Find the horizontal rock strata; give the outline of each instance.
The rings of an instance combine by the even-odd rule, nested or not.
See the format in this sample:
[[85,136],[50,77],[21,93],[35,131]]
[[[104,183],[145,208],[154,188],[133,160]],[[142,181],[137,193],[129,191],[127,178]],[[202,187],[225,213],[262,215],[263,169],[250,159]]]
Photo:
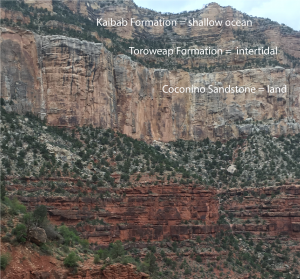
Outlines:
[[[214,140],[224,140],[250,134],[256,131],[268,131],[275,136],[287,133],[300,133],[299,91],[299,69],[285,69],[281,67],[210,73],[189,73],[181,70],[171,71],[160,69],[149,69],[123,55],[113,56],[102,44],[89,42],[62,36],[40,36],[27,31],[3,28],[1,38],[2,55],[1,60],[1,89],[3,98],[14,101],[8,108],[19,112],[31,111],[47,118],[48,124],[62,126],[90,125],[114,128],[134,138],[146,140],[172,141],[180,138],[198,140],[208,137]],[[241,86],[267,89],[267,86],[282,87],[286,85],[287,92],[272,94],[267,92],[230,94],[223,93],[169,94],[161,92],[163,85],[183,87],[205,87],[207,92],[208,86]],[[247,118],[264,122],[262,124],[237,124]]]

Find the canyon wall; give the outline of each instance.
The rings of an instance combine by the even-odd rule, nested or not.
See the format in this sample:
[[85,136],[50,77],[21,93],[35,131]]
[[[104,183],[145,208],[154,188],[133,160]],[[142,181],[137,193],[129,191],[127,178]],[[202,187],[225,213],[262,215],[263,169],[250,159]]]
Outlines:
[[[146,140],[172,141],[180,138],[198,140],[208,137],[214,140],[224,140],[248,134],[258,129],[268,130],[274,135],[299,132],[300,115],[299,108],[299,69],[286,69],[279,67],[209,73],[190,73],[180,70],[149,69],[131,60],[128,56],[122,55],[113,56],[102,44],[89,42],[62,36],[41,36],[25,30],[2,28],[1,41],[1,93],[3,98],[12,101],[8,108],[20,112],[31,111],[43,117],[47,116],[47,122],[51,125],[65,126],[90,125],[114,128],[134,138]],[[217,86],[243,86],[265,88],[264,92],[231,94],[220,93],[172,94],[162,93],[163,85],[185,87],[198,86],[207,88],[210,84]],[[288,92],[272,94],[266,91],[267,85],[279,87],[286,85]],[[266,122],[261,126],[236,124],[247,118]]]
[[[110,193],[110,196],[102,199],[86,197],[19,197],[17,198],[31,210],[38,204],[43,204],[47,206],[50,219],[52,223],[59,225],[63,223],[69,226],[75,226],[82,236],[92,242],[104,246],[119,239],[123,241],[132,240],[140,242],[150,241],[161,241],[165,239],[171,239],[181,241],[189,239],[194,239],[198,236],[205,237],[209,235],[213,235],[222,230],[231,230],[235,233],[248,232],[258,236],[264,233],[271,237],[282,236],[287,236],[298,239],[300,231],[300,224],[299,201],[300,187],[297,183],[288,185],[273,187],[220,190],[207,190],[202,187],[185,186],[172,183],[153,186],[143,186],[122,189],[98,188],[97,193]],[[79,188],[74,186],[69,192],[78,193]],[[26,191],[31,192],[37,189],[33,187],[27,187]],[[21,188],[16,185],[9,190],[15,190]],[[225,215],[226,222],[220,222]]]
[[236,223],[232,225],[233,230],[237,232],[243,232],[247,231],[254,234],[265,233],[269,236],[288,236],[296,238],[299,238],[300,226],[299,200],[300,190],[299,184],[289,183],[291,184],[274,187],[265,187],[261,189],[254,188],[234,189],[230,189],[225,191],[221,190],[219,193],[221,198],[222,208],[226,213],[227,215],[237,219]]
[[[221,6],[217,3],[213,2],[206,5],[199,5],[199,9],[192,11],[185,11],[177,14],[169,13],[163,13],[149,9],[137,6],[132,0],[116,0],[112,3],[107,0],[76,0],[72,1],[68,0],[59,0],[63,3],[72,11],[87,17],[96,22],[97,18],[107,19],[111,18],[116,19],[125,19],[129,21],[133,17],[135,21],[156,20],[163,19],[177,22],[176,26],[169,28],[166,26],[160,26],[156,27],[150,26],[146,26],[128,25],[124,27],[116,27],[110,26],[107,28],[124,38],[131,39],[136,37],[141,38],[159,38],[163,40],[168,40],[172,43],[185,42],[200,46],[214,44],[220,47],[224,47],[231,49],[237,46],[241,46],[246,43],[235,39],[234,31],[241,30],[247,33],[247,37],[255,41],[263,40],[268,43],[277,46],[287,53],[295,57],[300,58],[300,51],[298,46],[300,39],[300,33],[293,30],[285,25],[263,18],[250,16],[237,10],[230,6]],[[200,20],[207,18],[214,21],[219,20],[223,21],[222,26],[189,26],[181,21]],[[242,28],[234,25],[226,26],[224,22],[235,20],[251,20],[252,24]]]
[[[35,206],[39,203],[46,205],[48,209],[51,222],[60,225],[62,222],[68,225],[76,226],[77,230],[86,238],[90,241],[105,244],[119,239],[123,241],[135,239],[138,241],[160,241],[168,237],[177,240],[189,239],[194,234],[209,234],[220,230],[219,226],[211,225],[219,219],[218,210],[218,201],[214,196],[216,190],[206,190],[202,188],[172,184],[168,185],[136,187],[131,189],[126,188],[118,190],[108,189],[110,188],[96,189],[99,194],[108,192],[111,194],[111,198],[97,199],[90,198],[46,197],[33,198],[29,197],[20,197],[21,202],[30,208]],[[199,219],[203,223],[190,227],[186,222],[198,221]],[[97,221],[93,225],[90,221],[96,220],[103,220],[102,224]],[[77,224],[85,221],[89,222],[87,223]]]
[[[163,13],[138,6],[131,0],[115,0],[113,4],[109,1],[105,0],[90,0],[86,1],[78,0],[73,1],[67,0],[60,0],[74,12],[89,18],[96,24],[97,18],[107,19],[111,18],[116,19],[126,19],[129,23],[132,17],[136,21],[158,20],[161,19],[173,21],[177,21],[176,26],[146,26],[128,25],[124,27],[106,27],[111,31],[115,32],[121,37],[128,39],[132,39],[137,38],[142,39],[159,40],[165,45],[170,44],[178,46],[183,45],[190,45],[194,47],[202,48],[205,46],[213,46],[216,48],[229,49],[250,47],[257,43],[274,47],[278,47],[281,51],[276,55],[276,59],[284,64],[287,63],[286,54],[290,55],[296,58],[300,58],[300,51],[299,47],[300,39],[300,33],[282,24],[263,18],[250,16],[237,10],[230,6],[221,6],[217,3],[213,2],[206,5],[199,5],[199,9],[192,11],[185,11],[177,14],[169,13]],[[209,66],[219,63],[227,65],[240,65],[260,57],[256,56],[250,56],[238,57],[229,55],[229,57],[224,56],[220,57],[186,57],[177,61],[186,66],[195,67],[206,64]],[[222,26],[190,26],[186,23],[194,20],[202,20],[207,18],[213,21],[223,21]],[[226,26],[224,21],[252,21],[251,25],[241,27],[234,25]],[[152,56],[151,59],[158,59]]]
[[[173,47],[203,48],[208,46],[224,50],[234,50],[238,48],[269,47],[273,48],[277,47],[279,52],[275,55],[266,56],[256,55],[244,55],[198,56],[174,55],[167,58],[155,55],[138,55],[139,58],[152,67],[173,69],[180,68],[187,68],[195,71],[206,72],[275,66],[279,64],[288,67],[295,67],[300,65],[300,51],[298,47],[300,40],[300,33],[287,26],[267,19],[250,16],[237,10],[230,6],[223,7],[215,3],[210,3],[193,11],[185,11],[177,14],[169,13],[163,13],[139,7],[131,0],[117,0],[112,2],[105,0],[77,0],[73,1],[62,0],[53,2],[47,1],[51,6],[48,10],[70,9],[74,14],[78,14],[89,19],[95,27],[93,32],[101,43],[104,39],[103,29],[97,25],[97,19],[106,20],[112,19],[117,20],[126,20],[128,24],[120,27],[110,26],[102,27],[115,33],[119,36],[112,47],[110,43],[105,44],[110,48],[119,48],[124,39],[132,46],[138,48],[168,48]],[[172,26],[155,26],[140,24],[142,22],[148,22],[153,20],[167,20],[172,22]],[[223,22],[217,26],[197,26],[198,21],[207,19],[212,22]],[[238,26],[234,23],[238,20],[247,22],[247,26]],[[45,7],[38,1],[29,1],[30,5]],[[130,53],[127,46],[117,53]],[[45,23],[46,26],[52,25],[51,21]],[[187,24],[195,21],[197,24]]]

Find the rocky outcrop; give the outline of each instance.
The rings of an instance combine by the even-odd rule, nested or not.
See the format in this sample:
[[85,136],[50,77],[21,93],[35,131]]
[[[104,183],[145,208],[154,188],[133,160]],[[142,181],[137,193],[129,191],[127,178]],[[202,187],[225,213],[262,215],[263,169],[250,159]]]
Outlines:
[[46,26],[49,28],[53,29],[53,28],[65,30],[66,29],[70,29],[81,33],[82,32],[84,31],[79,27],[77,26],[72,24],[68,24],[54,20],[50,20],[46,22],[45,25]]
[[195,234],[208,234],[216,232],[223,228],[213,224],[219,219],[218,210],[218,203],[214,196],[215,190],[206,190],[200,187],[182,186],[175,184],[167,185],[138,187],[131,189],[125,188],[121,190],[115,190],[107,188],[98,188],[98,193],[110,193],[111,198],[95,198],[41,197],[37,198],[31,197],[20,197],[20,200],[30,208],[34,208],[39,203],[45,204],[48,208],[51,221],[56,224],[60,224],[63,222],[68,225],[73,225],[86,238],[90,241],[105,244],[120,239],[121,241],[134,239],[143,241],[152,240],[161,240],[168,237],[178,240],[188,239]]
[[30,19],[28,16],[24,16],[22,12],[20,11],[9,10],[5,8],[0,8],[0,18],[3,19],[10,20],[16,23],[19,23],[26,24],[30,23]]
[[[1,37],[1,86],[2,96],[7,100],[12,100],[11,109],[20,112],[31,111],[43,117],[47,116],[48,123],[52,125],[65,126],[86,125],[90,124],[106,128],[111,127],[134,138],[148,140],[172,141],[179,138],[196,140],[208,137],[214,140],[224,140],[249,134],[257,130],[268,130],[274,135],[289,133],[298,133],[300,120],[299,111],[299,69],[267,68],[202,74],[190,73],[181,70],[171,71],[160,69],[149,69],[123,55],[113,56],[101,43],[95,43],[59,36],[40,36],[27,31],[15,29],[3,29]],[[208,88],[210,84],[214,86],[240,86],[265,88],[269,85],[278,87],[287,86],[287,92],[272,94],[267,92],[230,94],[223,93],[167,94],[162,92],[162,86],[166,85],[170,86],[187,87],[195,86]],[[265,122],[260,126],[250,124],[246,125],[236,124],[237,121],[242,121],[248,118]]]
[[46,243],[47,240],[47,236],[45,230],[41,228],[37,227],[32,229],[29,231],[29,237],[30,241],[38,245],[42,245],[42,244]]
[[116,264],[110,265],[103,270],[103,272],[104,278],[111,279],[115,278],[122,279],[145,279],[150,278],[150,276],[144,273],[141,273],[137,272],[136,267],[133,265],[132,264],[124,265],[117,263]]
[[265,187],[261,189],[252,188],[238,189],[233,189],[222,191],[221,200],[223,208],[227,215],[233,220],[232,229],[238,233],[247,231],[256,234],[267,233],[268,236],[290,236],[295,238],[299,238],[300,227],[299,226],[300,216],[299,209],[300,205],[299,201],[300,187],[296,184],[287,185],[274,187]]
[[15,104],[13,106],[13,110],[22,113],[29,111],[45,116],[46,105],[43,92],[41,70],[38,63],[39,59],[36,42],[33,33],[26,31],[17,30],[15,31],[9,31],[1,30],[5,32],[1,34],[1,61],[2,65],[1,70],[1,96],[6,99],[15,100]]
[[25,3],[29,5],[35,7],[33,8],[46,9],[49,11],[53,11],[53,7],[52,0],[24,0],[24,4]]
[[[269,237],[288,236],[299,239],[300,225],[299,202],[300,186],[295,184],[272,187],[219,190],[206,190],[199,186],[195,187],[172,184],[153,186],[141,186],[130,189],[126,188],[120,189],[98,188],[97,192],[101,194],[108,193],[110,197],[101,198],[81,197],[17,197],[31,210],[39,203],[47,205],[50,221],[58,225],[63,223],[69,226],[75,226],[82,236],[91,242],[106,247],[109,243],[117,240],[126,241],[131,240],[138,241],[135,245],[140,248],[144,247],[142,243],[149,240],[154,241],[161,241],[168,238],[174,241],[180,241],[194,239],[198,236],[214,235],[218,232],[231,230],[235,233],[248,232],[258,235],[266,232]],[[76,189],[65,189],[71,192],[76,192]]]
[[[263,44],[268,43],[278,47],[288,54],[298,58],[300,57],[300,52],[298,46],[300,39],[300,33],[293,30],[285,25],[266,19],[257,17],[253,17],[239,11],[230,6],[221,6],[214,2],[199,7],[199,9],[192,11],[186,11],[178,14],[168,13],[162,13],[137,6],[132,0],[116,0],[112,6],[108,0],[91,0],[87,1],[79,0],[72,1],[66,0],[60,0],[74,12],[87,17],[96,23],[97,18],[110,19],[108,18],[129,20],[133,17],[135,21],[156,20],[163,19],[177,22],[176,26],[169,27],[165,26],[140,26],[128,24],[126,27],[108,27],[111,31],[116,32],[120,37],[131,39],[136,37],[141,38],[155,39],[159,38],[163,42],[170,42],[174,44],[179,44],[183,41],[194,46],[209,45],[215,44],[216,46],[231,49],[238,47],[246,47],[251,45],[252,43],[259,42]],[[212,21],[223,20],[222,26],[189,26],[186,22],[194,20],[201,20],[207,18]],[[224,21],[251,20],[253,25],[240,27],[235,25],[225,26]],[[202,60],[196,58],[200,64],[207,63],[208,65],[215,64],[213,59]],[[229,59],[234,61],[237,66],[241,62],[239,57]],[[284,55],[279,54],[281,62],[286,62]],[[193,64],[192,58],[187,62]],[[241,57],[242,60],[250,58],[248,57]]]
[[99,264],[95,265],[91,259],[78,266],[75,273],[63,266],[62,261],[52,256],[42,255],[31,247],[29,246],[13,246],[9,244],[1,245],[1,253],[7,253],[11,254],[12,259],[6,269],[1,271],[0,276],[4,279],[21,279],[25,278],[32,279],[49,278],[62,279],[83,278],[96,279],[100,278],[107,279],[147,279],[151,277],[143,272],[138,272],[136,267],[131,264],[123,265],[118,263],[104,266]]

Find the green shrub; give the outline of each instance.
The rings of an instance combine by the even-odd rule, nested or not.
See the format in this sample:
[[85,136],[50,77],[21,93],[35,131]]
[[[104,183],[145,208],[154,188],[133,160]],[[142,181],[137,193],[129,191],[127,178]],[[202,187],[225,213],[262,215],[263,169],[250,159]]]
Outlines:
[[1,191],[0,192],[1,196],[1,200],[4,201],[5,200],[6,192],[5,181],[2,181],[1,184]]
[[196,257],[196,261],[199,263],[203,262],[202,261],[202,259],[200,255],[197,255]]
[[119,240],[116,241],[116,242],[112,244],[112,247],[110,253],[112,259],[114,259],[125,254],[125,251],[121,241]]
[[13,200],[8,199],[10,198],[5,197],[4,200],[4,204],[10,207],[9,213],[13,215],[18,215],[20,213],[26,213],[26,207],[20,203],[17,199],[18,198],[14,198]]
[[98,255],[100,259],[106,259],[109,255],[109,251],[106,249],[100,249],[97,251],[97,255]]
[[96,174],[93,174],[92,179],[93,182],[97,182],[98,178]]
[[101,186],[105,185],[104,184],[102,180],[99,180],[97,184],[97,186],[101,187]]
[[40,205],[36,207],[32,215],[36,226],[41,226],[43,222],[47,219],[47,207],[44,205]]
[[115,159],[117,161],[122,161],[123,159],[121,155],[119,154],[118,154]]
[[148,270],[144,270],[147,272],[147,271],[151,274],[155,273],[158,269],[158,267],[156,263],[156,258],[153,253],[147,253],[145,257],[144,263],[145,267],[147,267]]
[[76,252],[72,252],[65,258],[64,263],[64,265],[67,267],[76,267],[78,264],[77,263],[79,259],[79,257],[74,253]]
[[27,234],[27,229],[25,225],[23,224],[17,224],[17,225],[12,231],[13,235],[17,236],[16,237],[16,240],[21,243],[22,243],[26,242]]
[[8,236],[3,236],[1,239],[1,240],[3,243],[7,242],[7,243],[11,242],[11,238]]
[[9,263],[11,259],[11,257],[9,253],[5,253],[1,255],[1,270],[5,270],[5,269]]
[[147,248],[153,253],[157,252],[156,251],[156,247],[153,245],[149,245]]
[[191,269],[190,268],[186,268],[184,272],[184,275],[191,275]]
[[268,196],[265,194],[261,194],[260,197],[262,199],[264,199]]
[[77,234],[78,233],[74,231],[64,225],[60,227],[59,228],[59,232],[62,236],[64,239],[64,244],[70,246],[74,245],[75,244],[80,243],[81,245],[82,240],[80,238]]
[[7,206],[2,203],[0,203],[0,216],[3,216],[7,215],[8,211],[8,210]]
[[68,246],[64,245],[63,244],[61,248],[64,253],[69,253],[69,249]]
[[52,252],[49,246],[45,244],[43,244],[40,246],[40,250],[43,254],[48,255],[52,255]]
[[97,264],[98,264],[100,260],[100,256],[96,254],[94,258],[94,263]]
[[[7,227],[4,225],[1,226],[1,231],[5,233],[8,231]],[[2,212],[1,211],[1,213],[2,213]]]
[[83,169],[83,165],[81,161],[82,160],[77,160],[75,163],[75,164],[79,169]]

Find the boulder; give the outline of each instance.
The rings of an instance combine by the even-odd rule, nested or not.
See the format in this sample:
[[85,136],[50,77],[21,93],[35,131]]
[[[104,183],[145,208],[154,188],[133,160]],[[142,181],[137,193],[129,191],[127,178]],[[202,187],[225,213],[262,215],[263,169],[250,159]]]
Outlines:
[[227,173],[228,172],[232,174],[236,171],[236,167],[234,165],[230,165],[227,169]]
[[31,229],[29,235],[29,237],[30,241],[38,245],[42,245],[42,244],[46,243],[47,239],[47,236],[45,230],[41,228],[37,227],[38,228]]

